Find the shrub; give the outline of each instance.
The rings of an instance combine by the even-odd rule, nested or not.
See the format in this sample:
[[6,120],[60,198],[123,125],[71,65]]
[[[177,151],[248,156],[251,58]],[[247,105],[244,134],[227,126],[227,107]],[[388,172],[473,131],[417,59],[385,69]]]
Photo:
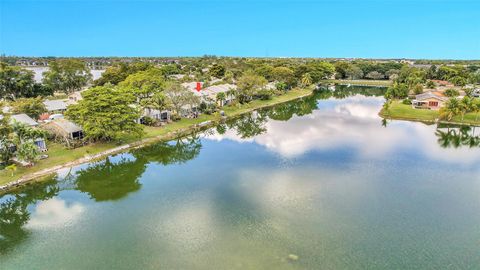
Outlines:
[[420,84],[416,84],[413,88],[414,93],[417,95],[423,93],[423,86]]
[[436,86],[435,83],[433,81],[429,80],[428,82],[427,80],[426,87],[430,89],[436,88],[434,87]]
[[261,100],[270,100],[274,94],[272,90],[264,89],[257,92],[256,97],[257,98]]
[[449,97],[456,97],[460,95],[459,91],[458,90],[453,88],[448,88],[450,89],[445,90],[444,94]]
[[149,126],[154,126],[156,122],[156,119],[155,119],[151,117],[145,116],[147,117],[143,117],[143,124]]
[[412,103],[412,101],[411,100],[407,98],[408,99],[404,99],[402,102],[402,104],[407,105],[411,105]]

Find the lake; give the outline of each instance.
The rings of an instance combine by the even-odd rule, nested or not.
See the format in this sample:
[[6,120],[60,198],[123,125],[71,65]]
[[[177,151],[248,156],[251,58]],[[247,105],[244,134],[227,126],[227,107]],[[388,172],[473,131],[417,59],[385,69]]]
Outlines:
[[323,90],[310,97],[244,116],[202,133],[179,140],[154,145],[61,172],[47,181],[22,188],[0,198],[0,269],[440,269],[478,269],[480,265],[480,133],[476,128],[429,125],[403,121],[384,121],[377,115],[383,103],[382,89],[363,87],[337,87],[335,92]]
[[[35,82],[40,83],[42,82],[43,78],[43,73],[49,70],[49,67],[41,66],[37,66],[39,67],[21,67],[29,70],[30,70],[34,72],[34,78]],[[101,77],[101,76],[105,70],[101,69],[91,69],[90,72],[92,76],[92,80],[95,80]]]

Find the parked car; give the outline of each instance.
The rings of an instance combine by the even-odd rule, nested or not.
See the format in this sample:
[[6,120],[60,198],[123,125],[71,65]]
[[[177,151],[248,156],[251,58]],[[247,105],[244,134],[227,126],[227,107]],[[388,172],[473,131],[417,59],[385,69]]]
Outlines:
[[63,119],[64,117],[64,115],[62,114],[53,114],[49,116],[48,120],[51,121],[55,120],[56,119]]

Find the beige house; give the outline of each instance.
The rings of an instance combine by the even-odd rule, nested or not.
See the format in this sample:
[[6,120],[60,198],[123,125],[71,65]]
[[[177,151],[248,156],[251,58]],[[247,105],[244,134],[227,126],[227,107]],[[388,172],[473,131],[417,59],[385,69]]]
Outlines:
[[448,99],[448,98],[443,95],[442,93],[434,91],[429,91],[418,95],[417,94],[415,100],[412,101],[412,105],[414,108],[421,109],[426,109],[437,110],[441,108]]
[[48,123],[44,124],[41,128],[45,130],[55,137],[55,140],[61,141],[70,147],[76,145],[78,141],[84,138],[83,130],[81,127],[72,122],[62,118],[56,119]]

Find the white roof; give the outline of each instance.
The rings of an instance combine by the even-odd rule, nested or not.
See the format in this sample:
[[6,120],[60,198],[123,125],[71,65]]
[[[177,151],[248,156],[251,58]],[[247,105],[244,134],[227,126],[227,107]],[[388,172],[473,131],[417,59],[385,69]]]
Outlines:
[[200,92],[204,95],[210,96],[208,97],[215,99],[218,93],[225,93],[231,90],[233,90],[237,89],[237,86],[232,84],[223,84],[219,85],[214,85],[207,87]]
[[[196,90],[196,88],[197,82],[189,82],[187,83],[182,83],[182,86],[186,87],[188,90],[192,91],[195,95],[203,97],[206,96],[215,99],[217,94],[221,92],[228,92],[228,91],[237,89],[237,86],[233,84],[226,84],[214,85],[204,88],[203,88],[199,91]],[[203,83],[201,83],[202,85],[203,87]]]
[[[201,91],[197,91],[196,86],[197,86],[197,82],[185,82],[187,83],[182,83],[181,85],[186,88],[190,91],[194,93],[194,94],[198,96],[202,96],[202,93],[203,89]],[[201,86],[203,87],[203,82],[200,82]]]
[[14,115],[11,115],[11,119],[12,123],[14,121],[25,124],[29,126],[37,126],[38,124],[36,121],[27,115],[25,114],[18,114]]
[[67,104],[65,101],[61,100],[46,100],[43,102],[46,107],[47,111],[53,111],[62,110],[66,110],[67,106]]
[[417,95],[416,96],[416,100],[420,101],[423,100],[431,98],[434,98],[439,100],[444,101],[448,100],[448,98],[441,96],[437,95],[430,91]]
[[185,77],[185,75],[183,74],[173,74],[169,76],[176,79],[181,79]]
[[[186,83],[182,83],[181,85],[186,88],[192,91],[196,91],[196,88],[197,82],[184,82]],[[200,83],[203,88],[203,82],[200,82]]]
[[58,118],[54,120],[51,122],[47,124],[51,125],[55,125],[61,129],[68,133],[72,133],[82,131],[82,128],[74,123],[66,119],[62,118]]

